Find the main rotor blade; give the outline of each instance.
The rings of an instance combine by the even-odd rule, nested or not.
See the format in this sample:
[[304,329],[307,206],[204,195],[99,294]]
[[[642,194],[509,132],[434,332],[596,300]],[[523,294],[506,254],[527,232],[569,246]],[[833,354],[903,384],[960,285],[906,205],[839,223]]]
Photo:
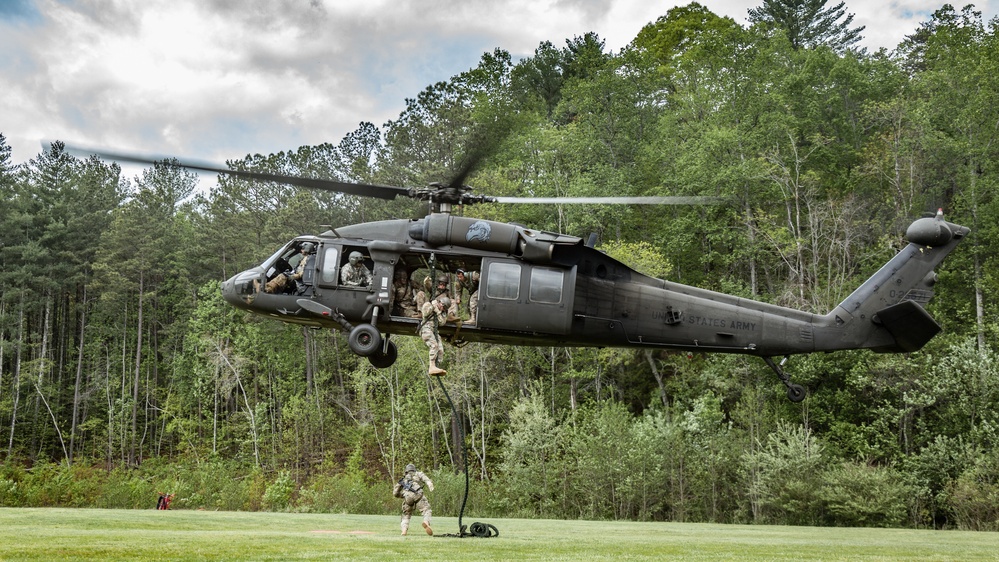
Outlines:
[[350,183],[327,179],[293,176],[257,171],[230,169],[213,163],[189,159],[181,160],[167,156],[133,154],[99,149],[90,149],[68,145],[65,147],[72,152],[95,155],[106,160],[143,164],[151,164],[162,163],[195,170],[224,174],[257,181],[269,181],[313,189],[317,189],[354,195],[379,198],[391,200],[398,196],[409,196],[410,190],[406,188],[373,184]]
[[485,161],[499,151],[503,142],[508,138],[516,125],[513,112],[503,108],[503,104],[491,105],[484,116],[476,122],[468,133],[463,143],[464,153],[459,165],[447,182],[448,187],[466,190],[465,182],[469,175],[480,168]]
[[536,198],[528,197],[491,197],[491,201],[499,203],[522,204],[631,204],[654,205],[711,205],[725,203],[725,199],[721,197],[693,196],[637,196],[631,197],[623,196],[621,197],[540,197]]

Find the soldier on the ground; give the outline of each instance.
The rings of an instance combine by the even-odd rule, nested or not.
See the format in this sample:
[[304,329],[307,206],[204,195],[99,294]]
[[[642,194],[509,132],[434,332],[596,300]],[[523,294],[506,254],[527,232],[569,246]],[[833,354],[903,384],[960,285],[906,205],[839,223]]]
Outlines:
[[434,491],[434,484],[423,472],[417,471],[415,465],[409,463],[405,468],[405,475],[395,485],[393,491],[394,497],[403,499],[402,507],[401,532],[403,536],[407,534],[414,505],[419,510],[423,517],[422,525],[428,535],[434,535],[431,526],[431,507],[424,493],[424,488]]
[[348,262],[341,269],[341,286],[354,286],[365,287],[371,284],[372,278],[370,270],[363,264],[363,255],[357,251],[349,253]]

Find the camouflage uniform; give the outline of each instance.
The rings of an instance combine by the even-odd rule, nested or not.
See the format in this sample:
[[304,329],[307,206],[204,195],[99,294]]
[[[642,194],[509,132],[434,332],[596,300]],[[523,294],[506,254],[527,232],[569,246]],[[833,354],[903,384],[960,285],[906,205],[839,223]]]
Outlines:
[[461,303],[459,298],[451,296],[449,277],[446,273],[442,273],[437,276],[436,292],[430,276],[425,277],[423,283],[426,290],[418,292],[416,299],[418,307],[422,310],[423,305],[431,295],[435,298],[443,296],[447,297],[450,303],[447,308],[447,312],[446,319],[440,323],[458,321],[458,305]]
[[309,254],[311,254],[312,246],[309,244],[301,248],[302,257],[294,271],[290,273],[287,272],[279,274],[265,284],[264,291],[268,293],[276,293],[281,292],[290,281],[295,281],[300,280],[303,276],[306,264],[308,261]]
[[369,286],[372,281],[372,276],[370,270],[362,263],[363,257],[359,252],[351,252],[348,263],[341,268],[341,286]]
[[419,510],[423,517],[422,525],[428,535],[434,535],[430,525],[432,512],[430,504],[424,494],[424,487],[432,492],[435,488],[433,483],[422,471],[417,471],[415,465],[409,464],[406,468],[406,472],[403,478],[395,484],[392,496],[403,499],[401,525],[402,536],[407,534],[414,506]]
[[469,310],[469,318],[466,322],[470,324],[476,324],[476,318],[480,274],[476,271],[466,271],[460,268],[457,272],[457,291],[460,296],[462,290],[467,290],[469,294],[468,304]]
[[423,284],[426,289],[420,289],[419,286],[414,284],[416,292],[415,299],[418,310],[422,310],[424,304],[428,302],[429,297],[432,293],[432,285],[429,277],[426,277]]
[[420,310],[416,303],[417,295],[417,290],[410,281],[408,275],[405,270],[400,269],[395,272],[393,286],[393,314],[397,316],[403,316],[415,318],[420,317]]
[[446,321],[446,313],[442,302],[438,298],[423,304],[421,311],[422,321],[419,329],[419,333],[429,349],[429,361],[428,374],[436,376],[446,374],[446,371],[438,366],[438,362],[443,360],[443,343],[439,335],[438,326]]

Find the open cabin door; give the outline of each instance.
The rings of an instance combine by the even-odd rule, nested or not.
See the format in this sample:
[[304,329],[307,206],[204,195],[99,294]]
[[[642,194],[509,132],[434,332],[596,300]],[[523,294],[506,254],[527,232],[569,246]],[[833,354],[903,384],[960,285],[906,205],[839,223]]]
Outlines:
[[567,334],[571,327],[576,268],[569,269],[534,265],[510,259],[485,258],[483,262],[479,291],[477,322],[479,327],[551,334]]

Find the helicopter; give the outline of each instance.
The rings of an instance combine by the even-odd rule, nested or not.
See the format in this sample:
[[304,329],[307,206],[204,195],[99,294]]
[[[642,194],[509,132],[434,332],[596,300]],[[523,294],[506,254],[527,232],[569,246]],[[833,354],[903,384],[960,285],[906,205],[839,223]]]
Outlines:
[[[827,314],[816,314],[650,277],[595,249],[594,240],[502,222],[455,215],[452,208],[480,203],[688,204],[718,202],[716,198],[676,197],[517,198],[479,195],[463,183],[467,168],[448,184],[436,183],[420,188],[354,183],[226,168],[207,163],[170,159],[171,164],[191,169],[387,200],[406,197],[428,202],[431,212],[422,218],[386,220],[334,227],[319,234],[297,236],[259,264],[220,283],[224,300],[240,309],[288,323],[346,332],[349,348],[377,368],[389,368],[399,356],[392,336],[415,335],[421,320],[401,312],[394,301],[393,281],[400,270],[413,280],[423,271],[429,281],[461,271],[479,273],[478,299],[472,324],[455,319],[438,327],[441,337],[456,345],[472,342],[526,346],[645,348],[693,353],[724,353],[759,356],[786,387],[789,400],[800,403],[807,395],[804,387],[792,381],[784,366],[792,355],[860,349],[883,353],[916,352],[942,329],[924,308],[934,294],[935,269],[971,230],[945,220],[942,211],[912,221],[906,232],[907,245]],[[340,273],[353,253],[370,273],[370,282],[355,285],[342,282]],[[102,151],[100,155],[111,159],[148,163],[168,160]],[[424,289],[434,297],[432,282]]]

